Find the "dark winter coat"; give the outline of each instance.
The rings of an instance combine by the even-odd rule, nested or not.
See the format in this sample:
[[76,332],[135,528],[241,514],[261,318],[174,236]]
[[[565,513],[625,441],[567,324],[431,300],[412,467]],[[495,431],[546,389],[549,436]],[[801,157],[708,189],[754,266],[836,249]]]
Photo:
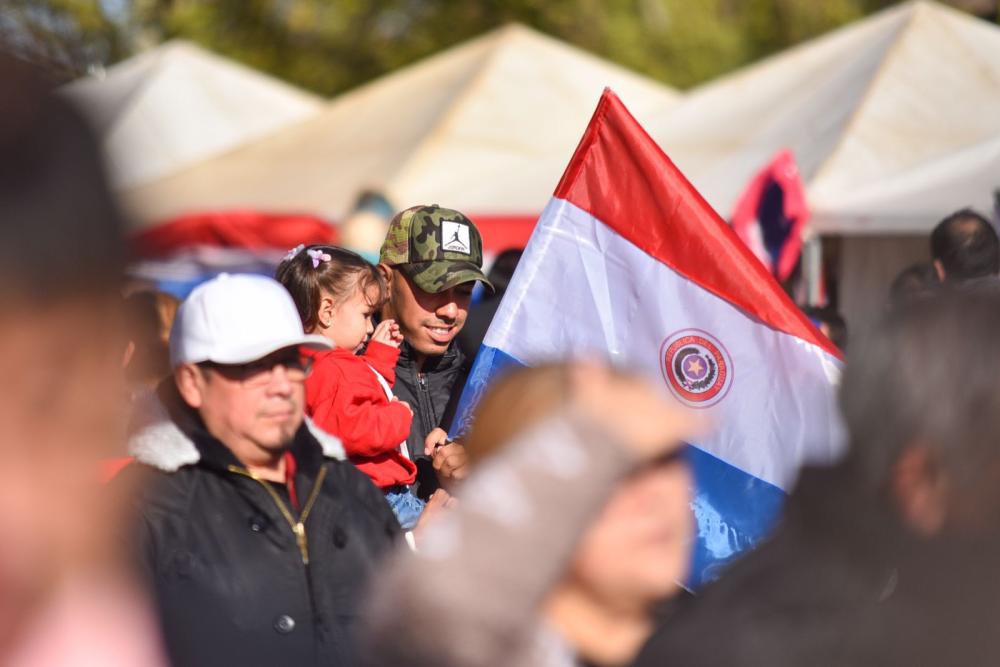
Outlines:
[[145,475],[137,503],[138,557],[149,579],[161,619],[168,653],[176,665],[304,665],[347,666],[355,664],[353,637],[363,587],[399,534],[399,527],[381,492],[367,478],[344,459],[338,440],[304,424],[297,433],[291,449],[296,461],[295,483],[301,507],[301,516],[291,505],[285,485],[262,482],[250,476],[228,448],[207,433],[196,414],[184,406],[170,382],[147,404],[129,446],[137,461],[124,474]]
[[977,538],[955,535],[921,539],[905,529],[881,494],[862,491],[848,463],[835,468],[806,470],[787,507],[785,520],[771,540],[741,560],[699,595],[680,602],[646,646],[633,667],[772,665],[785,666],[983,665],[1000,663],[1000,652],[994,641],[1000,626],[1000,579],[994,573],[1000,552],[1000,540],[995,536]]
[[427,358],[422,368],[418,367],[412,347],[406,342],[402,344],[396,368],[396,383],[393,388],[396,397],[410,404],[414,412],[410,434],[406,442],[411,458],[418,466],[417,482],[414,488],[420,497],[427,498],[439,485],[430,460],[424,453],[424,440],[431,430],[440,426],[446,428],[450,425],[444,422],[449,406],[462,390],[468,372],[467,361],[458,344],[454,340],[444,354],[440,356]]

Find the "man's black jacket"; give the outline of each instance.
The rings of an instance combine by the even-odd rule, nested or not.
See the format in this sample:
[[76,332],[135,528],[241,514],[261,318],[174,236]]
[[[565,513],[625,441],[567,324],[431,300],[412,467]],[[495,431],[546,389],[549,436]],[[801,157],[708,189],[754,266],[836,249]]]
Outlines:
[[161,386],[160,399],[151,398],[129,443],[137,462],[124,474],[142,476],[136,508],[138,559],[148,575],[162,623],[168,654],[176,665],[318,665],[346,667],[355,664],[352,630],[358,616],[361,591],[399,534],[399,525],[379,489],[343,458],[338,441],[303,423],[291,448],[297,464],[296,482],[301,512],[291,505],[285,485],[264,483],[250,476],[230,451],[205,431],[198,417],[183,405],[171,383]]
[[449,404],[453,408],[468,374],[467,360],[454,340],[442,356],[427,357],[422,368],[418,367],[412,347],[405,341],[401,346],[399,359],[396,369],[396,381],[393,391],[397,398],[409,403],[414,412],[410,435],[407,440],[407,447],[411,458],[418,465],[418,478],[414,489],[420,497],[427,498],[439,485],[429,458],[424,455],[424,441],[428,433],[436,427],[448,428],[450,419]]

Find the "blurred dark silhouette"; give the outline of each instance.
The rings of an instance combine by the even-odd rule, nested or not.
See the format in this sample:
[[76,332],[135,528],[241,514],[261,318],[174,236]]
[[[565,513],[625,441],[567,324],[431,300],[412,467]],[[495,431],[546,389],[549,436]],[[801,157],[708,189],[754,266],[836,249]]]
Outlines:
[[161,664],[154,621],[122,564],[124,554],[117,536],[126,487],[110,490],[99,484],[99,461],[116,452],[124,436],[124,385],[121,370],[121,315],[120,282],[124,260],[123,221],[106,184],[97,144],[77,112],[28,66],[0,56],[0,370],[7,389],[0,404],[0,643],[0,664],[29,665],[99,664],[116,666]]
[[1000,608],[1000,582],[993,573],[1000,551],[1000,450],[995,443],[1000,424],[1000,395],[995,386],[1000,370],[1000,289],[983,283],[966,290],[947,289],[892,309],[870,334],[853,342],[839,396],[852,444],[846,461],[832,468],[806,468],[788,503],[783,522],[774,537],[678,611],[645,648],[636,665],[784,665],[995,664],[1000,658],[993,631]]
[[901,272],[892,282],[889,292],[889,306],[894,307],[918,298],[923,298],[927,296],[941,285],[937,271],[931,261],[913,263]]
[[98,160],[98,145],[81,118],[68,104],[48,95],[46,86],[30,69],[0,55],[0,77],[4,93],[0,98],[0,209],[5,213],[0,230],[0,270],[4,275],[0,292],[20,298],[59,300],[78,294],[102,294],[118,287],[124,261],[123,222],[106,184],[103,166]]

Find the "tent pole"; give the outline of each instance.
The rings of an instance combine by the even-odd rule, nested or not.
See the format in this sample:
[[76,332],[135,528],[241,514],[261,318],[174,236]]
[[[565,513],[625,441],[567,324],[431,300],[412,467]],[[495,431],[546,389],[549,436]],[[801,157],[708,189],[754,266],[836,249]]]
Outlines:
[[811,306],[822,306],[822,255],[822,240],[818,234],[809,233],[804,242],[803,255],[803,266],[806,283],[806,303]]

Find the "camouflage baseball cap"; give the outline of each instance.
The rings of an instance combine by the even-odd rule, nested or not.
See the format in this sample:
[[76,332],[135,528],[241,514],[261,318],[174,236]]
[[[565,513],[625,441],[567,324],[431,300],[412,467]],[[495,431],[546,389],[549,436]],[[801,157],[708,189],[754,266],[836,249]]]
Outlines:
[[492,291],[492,285],[482,271],[483,256],[481,236],[474,224],[463,213],[433,205],[412,207],[402,211],[393,218],[380,252],[380,262],[397,268],[411,279],[422,291],[436,294],[464,282],[480,281]]

